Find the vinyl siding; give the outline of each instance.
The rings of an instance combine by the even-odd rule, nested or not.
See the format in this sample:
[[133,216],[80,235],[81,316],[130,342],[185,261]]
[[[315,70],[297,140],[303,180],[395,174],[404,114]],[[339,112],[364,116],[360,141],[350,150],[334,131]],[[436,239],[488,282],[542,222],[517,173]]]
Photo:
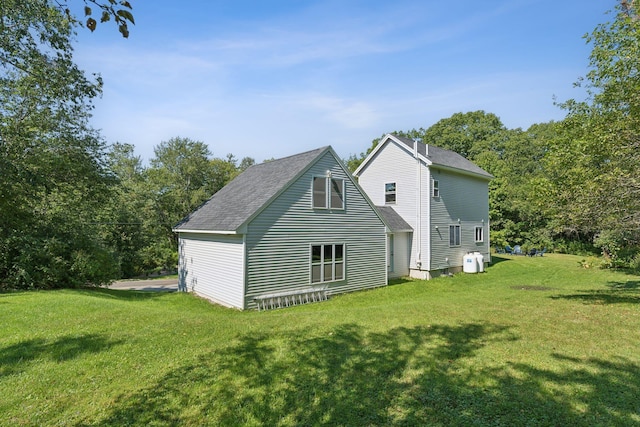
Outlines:
[[[413,229],[410,250],[405,256],[409,258],[407,266],[415,266],[418,251],[417,242],[417,234],[418,230],[416,205],[417,191],[417,177],[416,164],[417,160],[413,158],[413,154],[402,148],[392,141],[389,141],[377,152],[375,156],[359,174],[358,181],[361,186],[375,205],[385,205],[385,183],[396,182],[396,204],[389,204]],[[423,209],[425,216],[428,211]],[[397,258],[399,253],[395,253]]]
[[[247,229],[247,284],[245,302],[247,308],[255,307],[254,297],[262,295],[300,289],[308,289],[312,286],[310,276],[310,249],[312,245],[325,244],[345,244],[345,280],[313,285],[320,288],[325,288],[332,294],[386,285],[386,269],[385,226],[366,200],[330,152],[327,153],[252,220]],[[325,176],[327,170],[331,170],[332,178],[345,179],[345,210],[312,209],[312,182],[313,176]]]
[[[421,161],[421,169],[419,174],[413,152],[389,140],[385,144],[359,173],[358,179],[361,186],[376,205],[384,205],[384,183],[396,182],[396,203],[391,205],[394,209],[413,229],[413,233],[409,234],[410,243],[407,266],[416,270],[418,255],[422,263],[421,269],[430,271],[462,266],[463,255],[470,251],[479,251],[489,260],[488,199],[488,181],[453,172],[429,167]],[[459,217],[461,228],[461,246],[449,248],[449,225],[458,224]],[[483,226],[484,242],[475,243],[475,226]],[[439,181],[440,197],[432,198],[432,178]],[[418,224],[418,193],[420,193],[420,224]],[[395,269],[399,266],[399,251],[397,247]]]
[[[463,265],[463,256],[469,251],[479,251],[488,259],[489,251],[488,232],[488,182],[452,172],[433,169],[431,171],[433,178],[439,180],[440,192],[440,198],[431,198],[431,228],[432,232],[431,247],[431,269],[439,269],[453,267],[459,267]],[[461,225],[461,247],[449,247],[449,225]],[[483,226],[484,242],[480,243],[475,242],[475,226]],[[437,233],[434,227],[438,226]]]
[[244,304],[244,250],[243,237],[239,236],[204,234],[180,233],[179,238],[179,288],[196,294],[222,305],[244,309]]

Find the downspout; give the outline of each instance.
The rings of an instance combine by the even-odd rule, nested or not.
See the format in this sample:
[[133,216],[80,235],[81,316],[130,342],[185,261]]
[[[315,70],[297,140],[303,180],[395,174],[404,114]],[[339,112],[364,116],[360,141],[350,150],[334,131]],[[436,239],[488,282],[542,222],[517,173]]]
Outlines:
[[[432,212],[431,205],[432,197],[431,188],[432,176],[432,172],[431,168],[428,168],[427,181],[427,188],[426,195],[422,195],[422,197],[426,197],[426,202],[427,212],[425,220],[426,229],[427,252],[426,257],[427,259],[425,269],[428,271],[432,270],[432,264],[433,256],[432,252],[433,248],[432,243],[432,235],[431,220]],[[429,157],[429,145],[425,142],[425,157]]]
[[416,262],[416,266],[418,270],[422,269],[421,251],[422,247],[421,222],[422,224],[422,205],[421,201],[422,197],[422,191],[421,168],[418,152],[418,141],[414,139],[414,156],[416,160],[417,173],[416,198],[416,241],[417,247]]
[[490,219],[491,218],[487,217],[487,225],[486,223],[487,231],[486,229],[487,237],[487,245],[488,261],[489,263],[493,262],[491,260],[491,243],[490,237],[491,239],[490,232]]

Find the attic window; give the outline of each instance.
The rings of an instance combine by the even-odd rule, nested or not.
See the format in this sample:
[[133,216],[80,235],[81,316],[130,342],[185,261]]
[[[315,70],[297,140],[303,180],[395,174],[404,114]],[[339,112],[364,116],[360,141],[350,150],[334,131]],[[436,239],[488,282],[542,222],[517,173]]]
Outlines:
[[344,209],[344,181],[345,180],[327,177],[313,177],[313,199],[312,204],[313,208],[326,209]]
[[385,204],[395,204],[396,202],[396,183],[394,182],[392,183],[386,183],[385,186]]

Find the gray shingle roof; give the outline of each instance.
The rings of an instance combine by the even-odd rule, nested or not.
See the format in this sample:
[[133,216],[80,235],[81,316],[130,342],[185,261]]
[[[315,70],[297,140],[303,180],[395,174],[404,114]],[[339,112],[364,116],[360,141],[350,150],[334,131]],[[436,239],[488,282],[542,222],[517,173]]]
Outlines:
[[[493,178],[493,176],[472,162],[461,155],[455,152],[431,145],[420,143],[418,145],[418,153],[431,161],[434,166],[443,166],[469,172],[489,178]],[[393,135],[394,139],[395,138],[409,147],[413,150],[414,145],[414,141],[409,138]]]
[[184,231],[188,230],[205,231],[235,232],[275,197],[282,190],[309,166],[330,148],[328,146],[303,153],[251,166],[215,194],[211,198],[174,227],[174,231]]
[[391,232],[409,231],[413,230],[411,226],[390,206],[376,206],[376,208],[385,222],[386,222]]

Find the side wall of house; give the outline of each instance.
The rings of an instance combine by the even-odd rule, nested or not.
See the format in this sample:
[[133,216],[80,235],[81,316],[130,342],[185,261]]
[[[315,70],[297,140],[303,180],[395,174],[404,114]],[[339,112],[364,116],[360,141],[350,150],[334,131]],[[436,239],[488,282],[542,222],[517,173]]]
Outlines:
[[[489,261],[489,222],[488,181],[471,177],[450,171],[431,168],[431,178],[438,180],[440,196],[431,199],[431,258],[430,262],[432,270],[462,267],[464,255],[468,252],[478,251],[484,255],[485,260]],[[449,239],[449,226],[460,226],[461,238],[460,246],[451,247]],[[482,242],[476,242],[476,227],[482,228]]]
[[[380,206],[390,206],[413,228],[413,233],[409,235],[410,241],[410,250],[403,256],[408,259],[406,267],[415,268],[418,251],[418,242],[417,234],[419,230],[417,219],[416,201],[417,197],[417,182],[416,159],[412,158],[412,154],[401,148],[393,142],[389,142],[380,149],[375,156],[361,172],[358,181],[361,186],[375,205]],[[386,183],[396,183],[396,203],[385,203],[385,187]],[[398,262],[401,254],[396,251],[395,255]],[[400,248],[396,244],[396,250]]]
[[[386,242],[385,225],[329,151],[321,159],[255,218],[249,224],[247,232],[247,286],[245,303],[247,308],[257,307],[254,298],[270,294],[315,288],[324,289],[330,294],[383,286],[387,284]],[[311,284],[311,246],[345,244],[345,280],[315,284]],[[346,209],[312,209],[312,180],[314,176],[326,176],[328,170],[333,178],[344,179]]]
[[222,305],[243,309],[244,305],[244,249],[243,236],[207,234],[179,233],[179,290],[191,292]]

